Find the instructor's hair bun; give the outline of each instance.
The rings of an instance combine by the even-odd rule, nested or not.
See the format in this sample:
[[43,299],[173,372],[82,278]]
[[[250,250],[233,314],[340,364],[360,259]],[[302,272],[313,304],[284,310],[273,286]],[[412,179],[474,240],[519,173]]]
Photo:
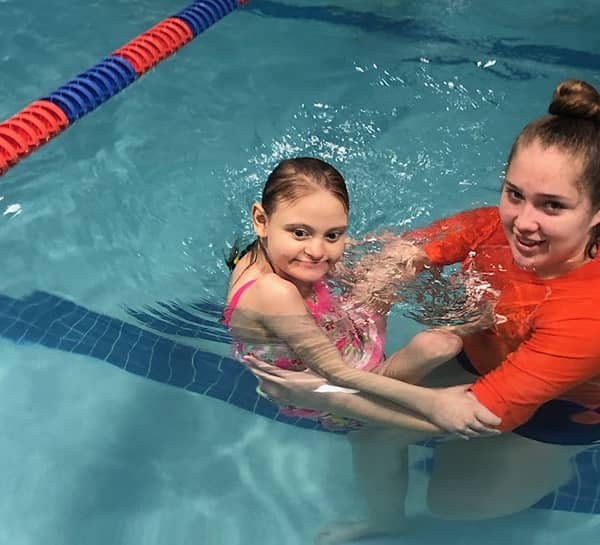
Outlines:
[[590,120],[596,123],[600,123],[600,95],[596,89],[591,85],[583,81],[577,80],[565,80],[558,85],[554,91],[551,103],[548,110],[550,114]]

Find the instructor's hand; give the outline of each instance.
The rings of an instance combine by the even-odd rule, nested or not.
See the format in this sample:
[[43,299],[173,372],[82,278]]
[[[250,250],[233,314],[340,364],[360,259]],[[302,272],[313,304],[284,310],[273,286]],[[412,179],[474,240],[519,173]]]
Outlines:
[[457,435],[465,439],[494,435],[502,433],[494,427],[501,423],[501,419],[494,414],[481,404],[470,390],[470,384],[456,386],[438,389],[434,390],[433,401],[431,405],[430,414],[426,415],[432,422],[450,433]]

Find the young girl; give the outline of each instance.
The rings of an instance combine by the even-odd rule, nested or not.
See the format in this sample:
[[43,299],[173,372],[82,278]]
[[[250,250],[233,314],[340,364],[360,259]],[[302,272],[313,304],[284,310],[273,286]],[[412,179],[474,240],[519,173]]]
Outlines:
[[[336,295],[328,284],[328,278],[344,251],[349,208],[349,199],[344,179],[334,167],[316,158],[295,158],[282,161],[269,176],[263,191],[261,203],[254,203],[250,212],[257,239],[240,254],[234,249],[228,263],[232,271],[223,320],[238,340],[234,348],[237,358],[252,355],[281,368],[299,371],[310,369],[337,385],[387,397],[407,410],[388,411],[382,420],[379,412],[365,413],[365,420],[378,424],[388,424],[390,418],[403,422],[418,420],[424,431],[436,432],[447,431],[462,433],[464,425],[442,428],[412,415],[427,410],[431,392],[378,374],[400,377],[415,369],[418,374],[424,374],[454,356],[461,348],[460,337],[441,331],[426,331],[418,334],[395,356],[392,364],[380,365],[383,361],[385,317],[351,301],[352,294]],[[318,419],[324,427],[354,429],[362,425],[356,420],[334,416],[315,407],[308,409],[288,407],[281,412]],[[469,434],[490,432],[483,415],[481,430]],[[363,401],[357,395],[357,408]],[[472,407],[468,417],[472,423]]]

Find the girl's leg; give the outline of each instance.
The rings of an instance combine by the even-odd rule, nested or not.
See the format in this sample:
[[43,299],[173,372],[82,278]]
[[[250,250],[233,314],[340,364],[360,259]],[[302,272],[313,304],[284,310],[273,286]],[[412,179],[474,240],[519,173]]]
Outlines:
[[408,444],[425,438],[425,434],[418,432],[402,432],[380,429],[365,429],[348,434],[352,449],[354,472],[357,485],[367,504],[367,516],[360,520],[338,522],[330,525],[320,532],[316,539],[317,545],[326,545],[359,539],[373,535],[396,534],[403,530],[406,522],[405,517],[404,504],[408,486]]
[[416,334],[406,345],[395,352],[383,362],[376,372],[395,379],[411,383],[418,383],[440,365],[450,360],[459,353],[462,348],[462,342],[460,337],[449,331],[441,329],[429,329]]
[[428,492],[428,504],[434,514],[443,518],[466,520],[488,519],[512,514],[530,507],[543,497],[568,481],[572,475],[572,456],[586,448],[581,446],[567,446],[543,443],[510,433],[469,442],[455,441],[440,444],[435,450],[435,462]]
[[416,334],[405,346],[397,351],[381,365],[381,374],[407,382],[416,384],[426,377],[439,366],[455,357],[462,350],[462,342],[461,338],[469,334],[487,329],[494,325],[496,320],[493,306],[484,302],[479,309],[479,315],[477,319],[463,324],[429,329]]
[[[408,487],[408,445],[429,438],[426,434],[407,430],[365,429],[349,434],[349,438],[352,448],[354,472],[357,485],[364,495],[367,505],[367,516],[361,520],[348,521],[331,524],[321,531],[315,540],[318,545],[327,545],[364,538],[371,535],[397,533],[403,530],[406,523],[404,506]],[[452,360],[436,369],[422,381],[424,385],[431,387],[442,387],[471,382],[476,378],[464,370],[456,360]]]

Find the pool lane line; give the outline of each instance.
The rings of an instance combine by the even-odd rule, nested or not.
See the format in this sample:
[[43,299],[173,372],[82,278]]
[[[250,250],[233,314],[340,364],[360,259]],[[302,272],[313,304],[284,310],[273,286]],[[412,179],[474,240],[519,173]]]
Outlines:
[[0,123],[0,176],[24,158],[72,125],[77,120],[93,110],[124,89],[161,61],[171,55],[248,0],[196,0],[173,16],[165,19],[116,50],[96,65],[76,76],[47,96],[32,103],[11,117]]

